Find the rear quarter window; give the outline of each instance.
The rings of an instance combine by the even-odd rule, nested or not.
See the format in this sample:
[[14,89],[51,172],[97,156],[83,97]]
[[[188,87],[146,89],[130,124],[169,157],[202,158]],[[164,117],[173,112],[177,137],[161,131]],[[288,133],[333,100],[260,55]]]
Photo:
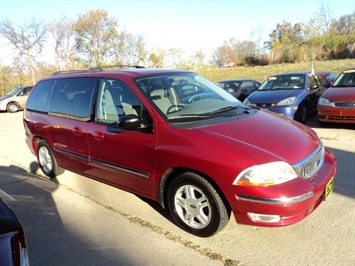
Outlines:
[[26,106],[27,109],[30,110],[42,112],[48,112],[49,108],[49,102],[52,89],[55,83],[55,80],[46,80],[44,81],[40,81],[35,87],[31,93],[27,101]]

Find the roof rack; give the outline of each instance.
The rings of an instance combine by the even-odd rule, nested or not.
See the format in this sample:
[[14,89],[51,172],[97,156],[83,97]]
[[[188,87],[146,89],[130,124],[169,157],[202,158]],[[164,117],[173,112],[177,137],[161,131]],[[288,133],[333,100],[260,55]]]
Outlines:
[[141,68],[145,68],[144,66],[134,65],[110,65],[106,66],[99,66],[90,68],[90,70],[102,70],[112,68],[137,68],[137,69]]
[[53,76],[56,75],[66,74],[77,73],[82,73],[90,71],[94,71],[91,69],[89,70],[71,70],[57,71],[52,74]]
[[139,69],[141,68],[145,68],[144,66],[134,65],[113,65],[111,66],[101,66],[93,67],[89,69],[85,70],[71,70],[57,71],[52,74],[53,76],[56,75],[66,74],[77,73],[81,73],[93,71],[103,71],[104,69],[127,68],[135,68]]

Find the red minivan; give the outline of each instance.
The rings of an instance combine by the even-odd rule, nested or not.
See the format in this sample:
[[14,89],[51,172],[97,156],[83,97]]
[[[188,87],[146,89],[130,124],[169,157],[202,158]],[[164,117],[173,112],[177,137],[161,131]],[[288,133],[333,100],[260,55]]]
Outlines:
[[238,223],[261,226],[280,226],[292,224],[306,217],[328,197],[333,188],[333,181],[336,171],[336,160],[333,154],[323,146],[321,140],[313,130],[299,123],[269,112],[245,107],[241,102],[212,82],[197,74],[190,71],[136,68],[116,70],[93,70],[56,73],[38,82],[29,96],[24,114],[24,123],[27,145],[37,157],[39,166],[47,176],[53,177],[62,173],[65,169],[145,197],[158,201],[164,208],[168,208],[176,224],[188,232],[201,237],[208,237],[220,231],[227,223],[232,211]]

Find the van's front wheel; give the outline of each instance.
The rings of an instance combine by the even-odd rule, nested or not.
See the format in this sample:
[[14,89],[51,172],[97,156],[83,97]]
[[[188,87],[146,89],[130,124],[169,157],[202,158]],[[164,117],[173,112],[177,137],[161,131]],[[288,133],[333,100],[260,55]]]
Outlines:
[[37,149],[37,159],[39,166],[44,174],[49,177],[54,177],[59,175],[63,173],[64,169],[58,166],[57,162],[48,144],[43,140],[42,140],[38,142]]
[[173,180],[168,191],[168,204],[170,212],[176,224],[188,232],[197,236],[204,237],[209,237],[223,229],[228,222],[229,216],[226,208],[220,196],[211,184],[204,178],[194,173],[189,172],[182,174]]
[[19,105],[15,102],[10,102],[6,107],[7,112],[12,113],[18,112],[20,109]]

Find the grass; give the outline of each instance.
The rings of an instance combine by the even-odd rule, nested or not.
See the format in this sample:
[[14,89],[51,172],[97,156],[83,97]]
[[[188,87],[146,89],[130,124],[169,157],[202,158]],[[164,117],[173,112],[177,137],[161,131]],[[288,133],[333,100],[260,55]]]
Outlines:
[[[282,64],[263,66],[246,67],[244,66],[228,68],[220,68],[216,67],[214,68],[202,69],[196,72],[202,75],[214,82],[225,79],[236,78],[250,78],[262,82],[266,78],[271,75],[279,73],[287,72],[300,71],[311,71],[311,62],[303,62],[305,63]],[[340,74],[341,71],[348,67],[355,66],[355,59],[346,59],[342,60],[316,61],[313,64],[315,71],[331,71]]]

